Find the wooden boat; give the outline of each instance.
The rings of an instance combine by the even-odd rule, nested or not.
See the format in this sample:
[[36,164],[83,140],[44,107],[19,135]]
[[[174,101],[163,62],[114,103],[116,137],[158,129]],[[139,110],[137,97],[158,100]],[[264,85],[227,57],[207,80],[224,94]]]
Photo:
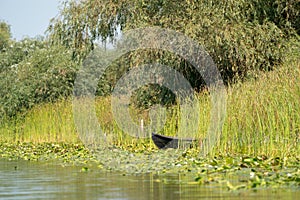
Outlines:
[[197,140],[189,138],[182,138],[172,137],[161,135],[160,134],[152,133],[152,139],[155,145],[160,149],[175,148],[175,149],[180,148],[189,148],[193,146],[193,144],[195,144]]

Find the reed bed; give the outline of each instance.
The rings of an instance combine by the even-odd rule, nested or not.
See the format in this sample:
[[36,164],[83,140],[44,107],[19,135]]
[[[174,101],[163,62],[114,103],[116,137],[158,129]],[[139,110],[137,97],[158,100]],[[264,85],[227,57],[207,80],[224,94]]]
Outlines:
[[[273,71],[262,73],[256,78],[251,79],[245,82],[232,85],[227,88],[227,110],[221,136],[214,148],[215,153],[227,154],[268,155],[276,156],[297,155],[300,151],[300,83],[300,64],[298,60],[288,62],[283,66]],[[17,117],[12,120],[2,120],[0,126],[1,142],[31,142],[35,143],[48,142],[55,142],[76,143],[80,142],[74,121],[72,103],[71,98],[53,103],[42,104],[35,107],[26,113],[25,117]],[[111,101],[110,97],[96,97],[95,102],[96,113],[101,129],[105,132],[109,142],[122,148],[139,149],[155,148],[151,140],[135,138],[123,131],[117,124],[111,111]],[[194,113],[198,112],[199,122],[189,126],[192,130],[184,129],[184,132],[189,133],[188,137],[205,138],[210,121],[210,110],[211,108],[210,97],[208,93],[196,94],[196,100],[194,109]],[[191,116],[181,119],[185,116],[178,104],[167,109],[166,114],[157,115],[156,123],[165,119],[166,123],[159,132],[166,135],[176,135],[179,129],[181,123],[188,123]],[[132,108],[131,111],[132,118],[138,126],[143,118],[144,125],[150,124],[149,110],[140,110]]]

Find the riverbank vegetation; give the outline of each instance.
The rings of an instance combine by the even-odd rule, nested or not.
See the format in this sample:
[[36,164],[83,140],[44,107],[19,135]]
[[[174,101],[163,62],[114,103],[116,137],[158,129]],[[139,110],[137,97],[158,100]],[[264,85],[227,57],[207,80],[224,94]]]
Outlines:
[[[299,115],[300,107],[299,102],[300,92],[300,85],[298,84],[300,77],[300,68],[298,60],[294,60],[283,66],[271,72],[263,73],[259,78],[230,86],[227,90],[228,94],[227,104],[227,116],[225,120],[221,139],[218,144],[218,151],[230,153],[260,154],[276,156],[283,156],[291,154],[297,155],[299,151],[299,129],[300,119]],[[80,141],[78,137],[74,120],[73,115],[72,103],[71,99],[67,99],[58,101],[54,103],[44,103],[36,106],[27,112],[25,116],[20,115],[11,120],[3,121],[1,129],[2,136],[0,140],[10,142],[58,142],[75,143]],[[113,118],[110,106],[110,97],[97,97],[95,102],[97,115],[102,128],[108,135],[112,142],[117,146],[136,146],[137,148],[154,147],[149,140],[136,139],[125,133],[119,128]],[[199,126],[198,137],[204,138],[209,124],[209,117],[210,103],[209,98],[205,95],[198,95],[200,118],[201,126]],[[175,113],[178,109],[179,105],[175,105],[169,108],[170,115],[163,131],[167,135],[172,135],[176,128],[178,115]],[[141,117],[146,116],[146,111],[137,113],[134,117]]]
[[[261,186],[288,184],[299,186],[300,182],[300,60],[299,18],[300,3],[296,1],[213,1],[185,1],[173,3],[169,1],[151,1],[148,5],[139,0],[113,2],[109,1],[88,0],[65,3],[58,18],[53,19],[49,27],[47,38],[26,38],[21,41],[11,39],[9,27],[5,22],[0,23],[0,157],[12,159],[39,160],[59,159],[64,163],[83,164],[96,163],[99,168],[107,170],[115,170],[140,173],[155,171],[159,173],[194,173],[196,182],[203,184],[212,181],[225,181],[219,177],[220,172],[235,173],[242,169],[251,175],[246,182],[234,187],[230,182],[226,183],[229,189],[250,188]],[[133,67],[144,63],[159,62],[165,65],[172,66],[184,75],[195,89],[199,126],[196,133],[190,133],[196,138],[205,139],[210,120],[210,95],[205,88],[203,80],[195,71],[192,66],[181,58],[160,50],[148,50],[131,52],[110,68],[98,85],[95,100],[95,111],[101,127],[106,134],[107,141],[110,145],[109,149],[89,149],[82,144],[74,120],[72,101],[74,81],[83,60],[96,46],[97,40],[112,41],[123,31],[148,26],[155,26],[172,29],[185,34],[204,47],[216,63],[226,86],[227,96],[227,109],[221,136],[210,155],[204,158],[199,154],[200,148],[159,151],[149,138],[141,139],[132,137],[118,126],[111,111],[111,93],[118,79]],[[167,109],[167,120],[161,134],[175,136],[180,118],[180,105],[174,100],[174,96],[164,88],[150,85],[136,92],[132,100],[132,117],[138,125],[143,118],[145,124],[149,123],[149,111],[152,106],[161,102]],[[171,162],[162,161],[175,155]]]

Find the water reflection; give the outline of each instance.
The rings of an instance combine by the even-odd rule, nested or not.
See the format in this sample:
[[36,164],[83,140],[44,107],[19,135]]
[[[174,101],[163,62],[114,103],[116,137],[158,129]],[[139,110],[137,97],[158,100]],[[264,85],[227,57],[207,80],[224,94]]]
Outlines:
[[296,199],[300,193],[299,191],[274,193],[266,190],[255,192],[248,192],[236,193],[228,192],[225,188],[214,185],[202,186],[195,184],[187,184],[193,177],[181,175],[167,175],[161,176],[148,174],[124,176],[118,173],[105,173],[95,168],[88,172],[83,172],[80,167],[63,167],[54,163],[29,162],[25,161],[10,161],[0,160],[0,199],[71,199],[83,199],[118,200],[151,200],[168,199],[172,200],[187,199],[255,199]]

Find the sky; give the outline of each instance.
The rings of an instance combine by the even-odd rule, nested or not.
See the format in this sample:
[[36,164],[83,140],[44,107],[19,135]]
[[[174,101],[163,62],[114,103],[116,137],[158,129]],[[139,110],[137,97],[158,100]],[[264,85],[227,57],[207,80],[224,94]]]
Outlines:
[[32,38],[38,36],[38,35],[43,36],[45,35],[45,32],[50,22],[50,19],[58,15],[59,13],[59,8],[61,4],[61,0],[0,0],[0,21],[4,21],[10,25],[12,36],[13,39],[20,40],[25,37],[29,37]]

